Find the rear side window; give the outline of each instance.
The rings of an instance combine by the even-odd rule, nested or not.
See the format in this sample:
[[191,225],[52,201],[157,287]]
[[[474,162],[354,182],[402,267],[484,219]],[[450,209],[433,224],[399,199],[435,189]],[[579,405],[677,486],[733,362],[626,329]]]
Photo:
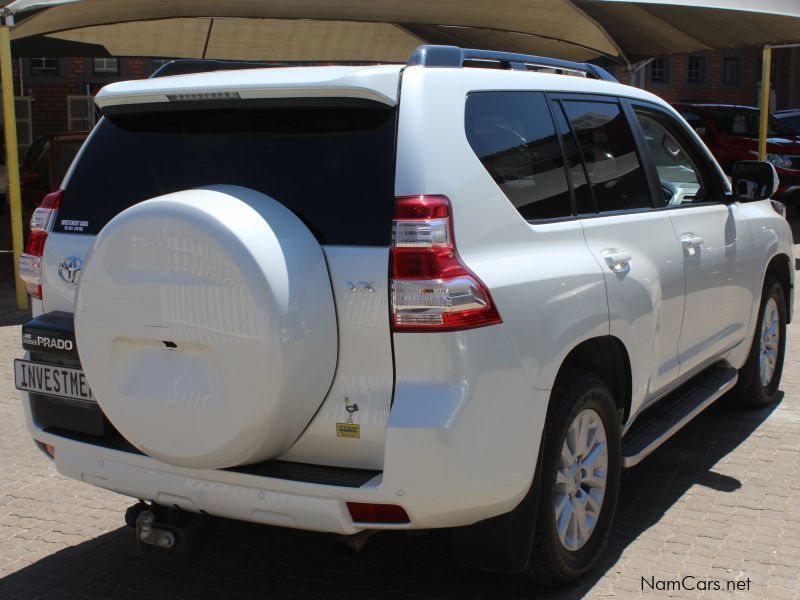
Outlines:
[[467,138],[472,149],[506,196],[525,219],[532,220],[565,217],[572,215],[571,199],[560,145],[545,96],[537,92],[476,92],[467,97],[465,125]]
[[579,146],[591,186],[598,213],[651,207],[647,182],[636,152],[636,145],[626,117],[618,104],[609,102],[575,101],[562,101],[563,108]]
[[352,105],[320,106],[281,104],[270,108],[239,103],[235,108],[154,112],[105,117],[97,127],[66,186],[55,230],[95,234],[116,214],[143,200],[177,191],[215,184],[230,184],[255,189],[283,203],[305,223],[322,244],[389,246],[394,196],[395,109],[378,103],[356,102]]

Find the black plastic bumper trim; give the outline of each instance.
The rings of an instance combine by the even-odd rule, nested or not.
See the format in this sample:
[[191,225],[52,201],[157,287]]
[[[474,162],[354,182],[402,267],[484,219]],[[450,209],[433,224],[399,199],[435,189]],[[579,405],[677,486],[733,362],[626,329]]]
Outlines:
[[[324,485],[354,488],[359,488],[383,471],[378,470],[362,469],[310,464],[276,460],[270,460],[255,464],[228,468],[222,470],[249,475]],[[55,427],[48,427],[43,430],[47,433],[76,441],[110,449],[140,455],[145,455],[116,431],[108,432],[101,438]]]

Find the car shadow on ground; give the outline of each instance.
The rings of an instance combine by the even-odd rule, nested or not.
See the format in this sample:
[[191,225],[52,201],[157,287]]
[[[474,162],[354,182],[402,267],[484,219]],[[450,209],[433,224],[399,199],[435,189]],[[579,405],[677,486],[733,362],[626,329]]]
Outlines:
[[449,556],[449,539],[446,531],[410,536],[397,531],[375,535],[358,555],[337,546],[335,536],[218,520],[212,525],[213,536],[191,564],[154,563],[138,556],[135,547],[133,530],[123,527],[84,543],[60,551],[0,580],[0,597],[5,598],[333,598],[459,598],[581,598],[607,572],[613,569],[627,546],[654,524],[693,486],[706,486],[726,494],[741,488],[741,481],[715,472],[713,466],[750,436],[781,402],[760,410],[744,411],[728,405],[724,399],[706,411],[648,459],[625,473],[614,528],[600,564],[585,579],[563,590],[543,590],[509,577],[472,572],[455,564]]

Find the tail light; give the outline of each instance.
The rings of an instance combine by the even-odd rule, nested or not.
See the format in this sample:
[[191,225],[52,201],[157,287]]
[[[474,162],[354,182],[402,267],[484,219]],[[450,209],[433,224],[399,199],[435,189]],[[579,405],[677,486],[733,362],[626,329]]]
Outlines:
[[25,282],[28,293],[33,297],[42,299],[41,278],[42,258],[47,237],[55,221],[55,217],[62,197],[62,191],[58,190],[45,196],[39,208],[35,210],[30,222],[30,230],[25,251],[19,258],[19,276]]
[[412,196],[396,198],[392,238],[391,261],[392,291],[392,323],[395,331],[447,331],[462,330],[502,323],[487,288],[461,260],[455,248],[450,200],[443,196]]

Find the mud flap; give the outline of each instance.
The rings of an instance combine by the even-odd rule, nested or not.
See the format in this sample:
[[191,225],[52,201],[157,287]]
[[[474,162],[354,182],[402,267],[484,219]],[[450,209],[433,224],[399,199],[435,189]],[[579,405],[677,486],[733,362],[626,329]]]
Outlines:
[[453,529],[451,539],[453,555],[457,562],[469,568],[496,573],[514,573],[521,572],[528,566],[536,522],[540,492],[540,477],[542,453],[545,441],[542,437],[534,478],[529,491],[523,499],[511,512],[478,522],[472,525]]

